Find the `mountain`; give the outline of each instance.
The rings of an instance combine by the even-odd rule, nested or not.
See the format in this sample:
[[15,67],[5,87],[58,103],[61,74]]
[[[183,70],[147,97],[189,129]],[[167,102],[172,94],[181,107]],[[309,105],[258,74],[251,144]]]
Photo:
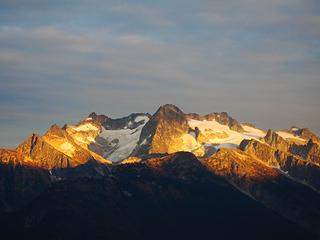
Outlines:
[[204,238],[209,235],[219,239],[245,238],[250,239],[320,239],[320,143],[318,136],[306,128],[293,127],[286,129],[265,131],[249,123],[241,123],[225,112],[215,112],[204,115],[193,113],[185,113],[172,103],[161,106],[154,114],[144,113],[132,113],[125,117],[115,119],[94,113],[75,124],[67,124],[62,127],[53,124],[44,135],[33,134],[14,149],[0,149],[0,227],[7,239],[19,239],[23,237],[37,239],[45,234],[47,239],[71,239],[75,238],[90,239],[121,239],[130,237],[136,239],[165,238]]

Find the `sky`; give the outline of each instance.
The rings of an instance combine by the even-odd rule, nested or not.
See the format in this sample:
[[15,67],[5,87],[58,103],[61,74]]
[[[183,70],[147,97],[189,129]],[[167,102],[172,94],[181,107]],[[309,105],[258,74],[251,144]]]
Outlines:
[[33,132],[43,134],[51,124],[76,123],[93,111],[115,118],[128,115],[133,112],[155,112],[160,105],[172,102],[186,112],[197,112],[201,114],[225,111],[241,122],[250,122],[263,129],[282,129],[292,126],[307,127],[320,134],[320,1],[316,0],[191,0],[133,1],[84,0],[56,1],[46,0],[0,0],[0,147],[14,147]]

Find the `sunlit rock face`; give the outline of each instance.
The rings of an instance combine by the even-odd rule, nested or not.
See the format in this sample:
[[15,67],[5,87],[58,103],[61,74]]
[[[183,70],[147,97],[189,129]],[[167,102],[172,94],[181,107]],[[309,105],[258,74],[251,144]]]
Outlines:
[[23,142],[14,150],[0,150],[0,161],[2,164],[11,163],[15,165],[34,167],[49,170],[55,169],[72,168],[86,163],[91,160],[95,160],[105,164],[111,162],[78,144],[68,132],[56,125],[52,125],[44,136],[33,134]]
[[263,141],[251,140],[245,140],[240,144],[240,148],[242,151],[263,161],[271,167],[275,167],[280,169],[293,178],[315,189],[320,190],[320,170],[319,165],[310,160],[310,157],[306,156],[307,157],[303,158],[298,154],[302,152],[300,152],[291,150],[294,148],[302,149],[306,146],[301,145],[297,146],[288,142],[279,136],[275,133],[267,134]]
[[[40,168],[50,169],[55,168],[63,168],[68,167],[73,165],[72,161],[72,157],[70,155],[75,151],[71,146],[67,145],[68,149],[66,148],[68,152],[68,155],[58,150],[52,145],[50,144],[41,136],[33,134],[21,144],[17,147],[17,152],[23,156],[23,160],[26,165],[36,166]],[[64,148],[64,146],[61,147]]]
[[17,153],[23,156],[25,164],[31,164],[31,166],[34,166],[47,169],[53,169],[73,167],[83,164],[92,159],[95,159],[102,162],[108,163],[108,161],[99,156],[84,148],[76,142],[74,140],[68,133],[68,132],[56,125],[53,125],[47,132],[45,135],[41,136],[34,134],[16,148]]
[[201,146],[194,146],[198,145],[195,139],[189,133],[189,127],[187,119],[184,113],[180,109],[173,105],[168,104],[160,107],[157,111],[150,119],[148,123],[143,127],[137,147],[134,152],[135,155],[147,154],[160,153],[173,153],[179,151],[191,151],[195,148]]
[[272,147],[280,150],[284,152],[287,152],[290,146],[289,142],[288,142],[284,139],[278,134],[275,132],[269,129],[266,135],[263,139],[263,141]]
[[259,181],[267,180],[271,178],[275,178],[279,176],[279,171],[269,166],[259,159],[237,149],[219,149],[216,153],[209,157],[204,159],[204,163],[212,170],[217,174],[231,179],[234,177],[237,179],[241,178],[245,178],[251,180],[261,180]]

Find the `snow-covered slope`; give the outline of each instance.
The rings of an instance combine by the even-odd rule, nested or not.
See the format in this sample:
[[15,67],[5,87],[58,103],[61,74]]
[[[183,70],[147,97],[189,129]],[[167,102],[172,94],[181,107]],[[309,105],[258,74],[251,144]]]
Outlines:
[[[115,162],[125,159],[129,157],[131,153],[137,145],[142,129],[149,119],[147,116],[137,116],[133,121],[136,123],[143,121],[138,127],[131,129],[127,126],[122,129],[110,130],[103,128],[102,132],[98,136],[103,139],[111,145],[111,150],[105,153],[104,152],[104,157],[109,159]],[[129,126],[131,126],[133,122],[129,122]]]
[[289,132],[285,131],[277,131],[276,133],[280,136],[286,140],[293,141],[297,143],[305,143],[306,141],[306,140],[298,136],[296,136]]

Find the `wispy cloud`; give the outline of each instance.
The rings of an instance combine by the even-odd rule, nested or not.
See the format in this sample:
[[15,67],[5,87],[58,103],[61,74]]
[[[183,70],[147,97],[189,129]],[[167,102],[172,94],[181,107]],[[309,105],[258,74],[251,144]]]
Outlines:
[[180,106],[186,111],[194,112],[227,111],[245,121],[252,121],[263,127],[273,127],[278,128],[293,124],[319,129],[320,108],[319,89],[320,40],[316,37],[319,33],[319,9],[315,1],[290,0],[272,1],[239,0],[225,1],[165,1],[160,3],[104,1],[80,1],[67,2],[30,1],[27,5],[12,1],[0,2],[0,114],[0,130],[6,137],[0,137],[0,145],[4,145],[13,128],[18,124],[21,138],[17,131],[10,144],[16,143],[32,129],[42,131],[53,122],[74,121],[92,111],[118,116],[134,111],[154,111],[159,104],[171,102]]

